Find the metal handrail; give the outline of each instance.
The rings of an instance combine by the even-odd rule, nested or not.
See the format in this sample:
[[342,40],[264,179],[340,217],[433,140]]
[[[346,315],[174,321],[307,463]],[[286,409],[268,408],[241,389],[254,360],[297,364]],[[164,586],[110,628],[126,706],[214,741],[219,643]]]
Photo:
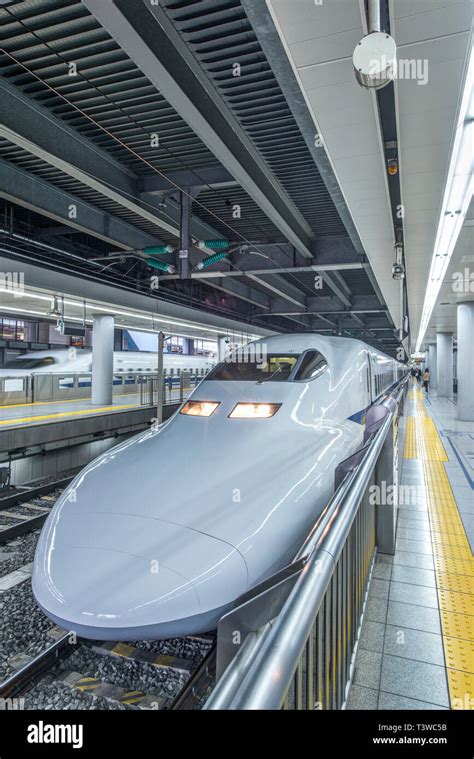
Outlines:
[[[393,422],[394,412],[390,411],[371,441],[366,455],[357,468],[345,478],[325,509],[324,515],[298,555],[307,555],[306,564],[278,617],[257,634],[248,635],[236,658],[225,671],[204,707],[205,710],[264,709],[278,709],[282,706],[318,613],[365,492],[370,482],[385,440]],[[397,404],[401,399],[405,390],[406,378],[395,388]]]

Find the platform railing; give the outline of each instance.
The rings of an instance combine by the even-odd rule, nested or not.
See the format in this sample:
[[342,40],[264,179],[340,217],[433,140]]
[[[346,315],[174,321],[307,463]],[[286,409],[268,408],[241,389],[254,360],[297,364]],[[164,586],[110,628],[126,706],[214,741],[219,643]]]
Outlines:
[[[0,406],[44,402],[90,399],[91,395],[92,374],[88,372],[75,372],[53,373],[43,372],[22,377],[14,376],[0,376]],[[157,377],[155,373],[121,372],[113,374],[113,396],[134,395],[140,396],[137,402],[141,405],[155,405],[157,401]],[[180,403],[186,398],[203,377],[182,371],[180,375],[168,375],[163,378],[163,404]]]
[[[204,377],[183,371],[178,375],[166,375],[163,379],[162,391],[163,405],[181,403],[188,398],[192,391]],[[144,382],[140,390],[140,405],[156,405],[158,402],[158,379],[156,375],[149,375],[143,378]]]
[[[355,470],[347,473],[295,560],[295,564],[303,565],[279,613],[262,627],[247,634],[235,657],[225,669],[203,709],[210,710],[287,709],[291,710],[340,709],[344,707],[352,677],[359,633],[379,535],[386,532],[385,521],[391,522],[396,504],[388,509],[382,504],[376,507],[371,503],[370,490],[387,472],[387,463],[380,460],[394,454],[393,445],[406,391],[405,379],[396,388],[391,399],[387,399],[387,413],[379,427],[366,442],[367,451]],[[246,616],[240,612],[240,620]]]
[[[57,372],[43,372],[22,377],[5,375],[0,377],[0,405],[6,406],[21,403],[48,402],[62,400],[79,400],[91,398],[92,373],[88,372],[71,372],[67,371],[63,373]],[[146,374],[129,372],[113,374],[113,396],[140,394],[140,388],[147,376]]]
[[4,406],[31,402],[32,396],[32,388],[31,377],[0,376],[0,405]]

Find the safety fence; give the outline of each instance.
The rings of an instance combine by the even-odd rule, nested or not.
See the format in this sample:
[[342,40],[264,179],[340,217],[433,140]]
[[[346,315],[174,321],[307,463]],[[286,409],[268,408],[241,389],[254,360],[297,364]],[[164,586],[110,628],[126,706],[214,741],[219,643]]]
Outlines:
[[373,505],[370,496],[374,485],[395,486],[398,482],[398,421],[402,412],[407,383],[404,379],[391,394],[373,409],[372,418],[367,421],[364,449],[344,463],[343,478],[293,563],[243,597],[239,605],[220,621],[218,631],[217,666],[218,681],[204,708],[208,710],[251,709],[286,709],[293,710],[340,709],[344,707],[353,674],[355,655],[371,573],[377,549],[390,553],[394,551],[396,527],[396,497],[392,502]]
[[[92,373],[49,373],[45,372],[23,376],[0,376],[0,406],[45,402],[88,399],[91,397]],[[113,396],[137,395],[137,405],[156,405],[158,381],[156,374],[146,373],[118,373],[113,375]],[[190,393],[203,377],[184,371],[177,375],[164,376],[162,390],[164,404],[182,402]]]

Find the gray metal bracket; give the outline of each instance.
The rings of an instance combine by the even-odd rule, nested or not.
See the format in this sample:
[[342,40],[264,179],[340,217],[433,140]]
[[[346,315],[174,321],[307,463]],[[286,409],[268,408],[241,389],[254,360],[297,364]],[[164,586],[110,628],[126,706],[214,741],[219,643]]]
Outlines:
[[237,606],[221,618],[218,624],[217,637],[217,655],[216,676],[218,680],[238,652],[249,633],[255,632],[276,617],[280,612],[303,568],[305,563],[305,559],[301,559],[289,565],[241,596],[237,601]]

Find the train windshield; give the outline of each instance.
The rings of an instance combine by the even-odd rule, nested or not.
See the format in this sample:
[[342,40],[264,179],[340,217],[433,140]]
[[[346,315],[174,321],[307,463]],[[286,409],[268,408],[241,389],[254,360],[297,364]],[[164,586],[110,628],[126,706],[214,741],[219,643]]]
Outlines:
[[23,369],[25,370],[34,369],[54,364],[55,362],[52,357],[43,357],[41,358],[22,358],[12,359],[5,364],[5,369]]
[[237,353],[228,357],[224,362],[219,364],[207,375],[206,380],[223,381],[251,381],[256,382],[273,381],[278,382],[287,381],[298,360],[299,355],[291,355],[269,354],[259,357],[242,353]]

